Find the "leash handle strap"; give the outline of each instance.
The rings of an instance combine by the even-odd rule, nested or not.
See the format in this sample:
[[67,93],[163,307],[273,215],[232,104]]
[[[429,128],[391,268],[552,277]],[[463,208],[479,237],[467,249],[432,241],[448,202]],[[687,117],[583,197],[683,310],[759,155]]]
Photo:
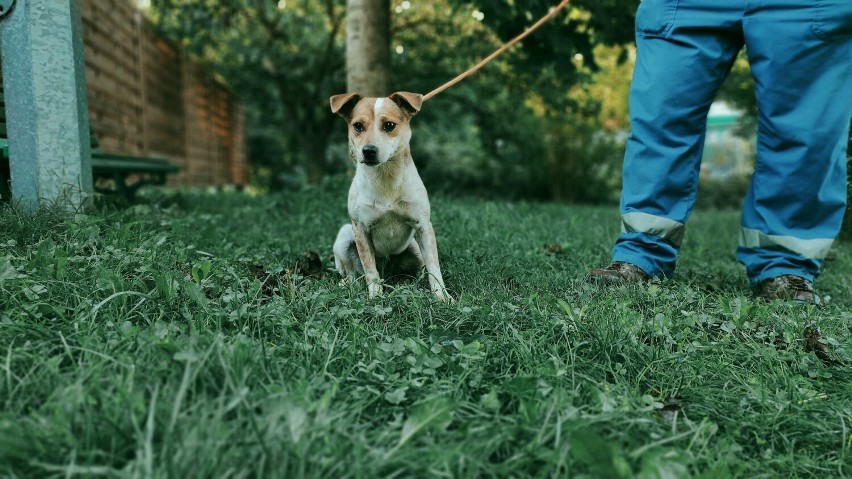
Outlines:
[[423,96],[422,102],[425,101],[453,86],[480,69],[486,64],[524,38],[555,16],[561,10],[568,5],[570,0],[562,0],[559,4],[551,9],[547,14],[540,18],[537,22],[490,54],[478,63],[449,81]]

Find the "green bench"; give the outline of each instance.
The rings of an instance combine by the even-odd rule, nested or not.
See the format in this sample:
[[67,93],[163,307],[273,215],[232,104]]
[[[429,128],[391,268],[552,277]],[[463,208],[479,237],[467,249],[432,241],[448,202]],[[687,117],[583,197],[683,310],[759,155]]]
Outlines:
[[[95,190],[102,193],[118,193],[129,199],[133,197],[138,189],[147,185],[165,185],[168,174],[179,172],[179,167],[165,159],[149,157],[143,157],[105,153],[100,148],[97,138],[92,131],[91,136],[93,178],[95,182]],[[113,186],[109,188],[98,187],[98,179],[112,180]],[[131,184],[130,179],[134,180]]]
[[[117,193],[128,199],[132,199],[138,189],[148,185],[165,185],[168,174],[179,172],[179,167],[165,159],[105,153],[100,147],[94,132],[90,131],[92,155],[92,171],[95,182],[95,190],[101,193]],[[11,197],[9,185],[10,176],[8,142],[5,111],[5,97],[0,84],[0,197],[4,200]],[[112,186],[103,187],[98,184],[111,182]]]

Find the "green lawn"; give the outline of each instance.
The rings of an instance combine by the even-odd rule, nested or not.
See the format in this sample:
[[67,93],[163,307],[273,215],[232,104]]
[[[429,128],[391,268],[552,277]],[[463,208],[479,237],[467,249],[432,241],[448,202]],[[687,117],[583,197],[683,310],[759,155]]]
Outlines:
[[[399,282],[380,299],[368,301],[365,287],[340,287],[330,259],[333,236],[345,220],[346,184],[335,182],[299,194],[256,198],[237,194],[149,193],[142,204],[71,218],[47,211],[32,217],[3,206],[0,216],[0,477],[615,477],[677,478],[688,477],[844,477],[852,474],[852,244],[837,244],[817,287],[831,301],[821,310],[752,301],[742,267],[733,259],[739,216],[734,212],[696,212],[689,225],[677,279],[657,285],[603,291],[582,282],[588,268],[606,263],[618,225],[617,208],[433,198],[433,217],[446,283],[458,302],[448,305],[433,300],[425,283]],[[806,321],[818,324],[842,364],[826,365],[804,346],[801,332]],[[325,269],[315,270],[302,256],[308,251],[318,252]]]

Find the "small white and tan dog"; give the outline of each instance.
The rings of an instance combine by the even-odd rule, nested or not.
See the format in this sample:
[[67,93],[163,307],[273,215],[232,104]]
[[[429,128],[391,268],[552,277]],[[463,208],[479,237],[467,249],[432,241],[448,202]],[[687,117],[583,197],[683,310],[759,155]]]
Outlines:
[[430,219],[430,205],[425,187],[412,160],[409,143],[411,137],[410,120],[421,109],[422,95],[408,92],[397,92],[386,98],[366,98],[356,93],[341,94],[330,97],[331,110],[344,118],[348,124],[349,156],[357,168],[349,191],[348,208],[352,223],[343,225],[339,231],[333,247],[336,268],[346,279],[355,280],[363,274],[371,299],[383,292],[375,258],[386,258],[414,264],[419,272],[425,266],[432,292],[441,300],[452,301],[452,297],[446,291],[439,264],[435,234]]

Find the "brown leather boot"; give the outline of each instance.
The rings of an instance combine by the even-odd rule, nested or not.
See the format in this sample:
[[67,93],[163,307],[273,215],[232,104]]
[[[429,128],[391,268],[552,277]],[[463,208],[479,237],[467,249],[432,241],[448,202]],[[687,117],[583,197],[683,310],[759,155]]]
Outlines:
[[630,263],[618,261],[610,263],[607,267],[593,269],[587,274],[586,279],[588,282],[605,285],[612,285],[629,284],[645,282],[652,280],[652,277],[646,273],[640,268]]
[[774,278],[770,278],[759,282],[755,289],[755,297],[769,301],[774,300],[791,301],[801,304],[809,304],[820,305],[822,302],[820,297],[814,292],[813,285],[810,281],[795,275],[783,275]]

